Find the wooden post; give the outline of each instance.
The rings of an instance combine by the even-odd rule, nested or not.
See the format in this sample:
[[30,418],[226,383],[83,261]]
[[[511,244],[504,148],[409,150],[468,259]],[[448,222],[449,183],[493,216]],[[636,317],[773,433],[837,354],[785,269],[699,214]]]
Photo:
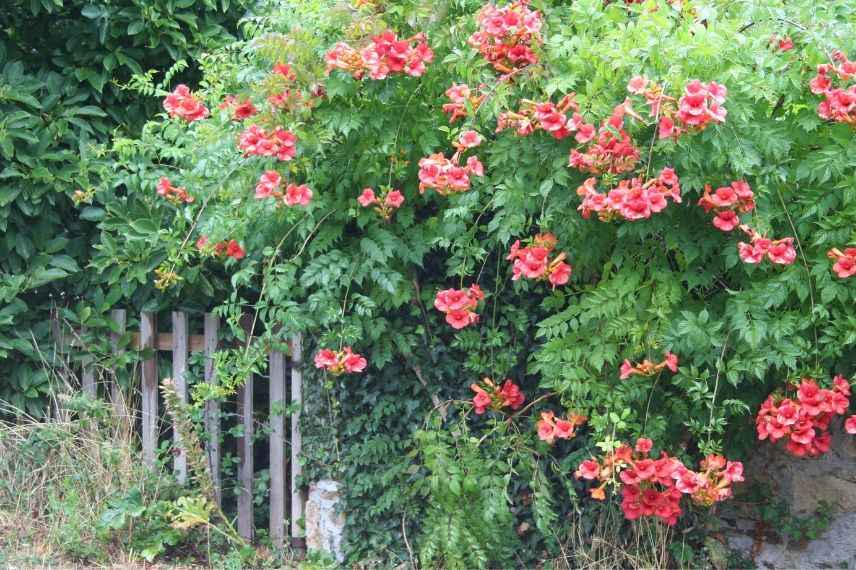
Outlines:
[[[149,467],[154,467],[158,435],[158,389],[157,356],[154,352],[150,357],[143,360],[141,365],[142,373],[141,397],[142,433],[143,459],[144,464]],[[156,313],[142,312],[140,322],[140,349],[154,349],[157,332]]]
[[[51,331],[55,347],[55,353],[58,355],[64,353],[66,343],[65,341],[63,328],[60,323],[59,312],[57,308],[53,307],[50,312],[51,316],[51,321],[50,323]],[[55,358],[52,364],[57,365],[58,363]]]
[[305,541],[303,529],[301,528],[303,516],[304,504],[303,492],[298,485],[298,481],[302,474],[302,467],[300,461],[302,442],[300,430],[300,422],[302,403],[302,335],[298,333],[292,339],[291,404],[296,407],[291,416],[291,534],[293,547],[302,552],[305,548]]
[[[119,369],[114,369],[109,391],[110,398],[116,418],[126,419],[128,416],[124,395],[118,379]],[[121,309],[116,309],[111,312],[111,318],[116,324],[118,330],[110,335],[114,356],[119,357],[123,354],[123,350],[119,346],[119,341],[126,329],[126,311]]]
[[81,382],[82,392],[92,398],[97,398],[97,387],[95,377],[95,370],[93,364],[93,357],[88,353],[87,344],[83,342],[83,338],[87,333],[87,328],[81,327],[79,335],[81,349],[85,354],[82,361]]
[[285,427],[283,409],[286,404],[285,392],[286,388],[286,376],[285,355],[279,351],[271,351],[269,367],[270,379],[269,396],[270,414],[270,537],[275,548],[283,549],[285,545],[286,489]]
[[[186,380],[187,374],[188,350],[188,321],[186,313],[173,311],[172,316],[173,331],[172,336],[172,377],[176,391],[182,402],[187,404],[187,384]],[[173,439],[175,452],[174,459],[174,470],[176,478],[179,484],[184,485],[187,477],[187,456],[181,442],[181,435],[173,427]]]
[[83,392],[93,398],[97,398],[97,386],[96,384],[94,368],[91,357],[87,357],[83,365],[81,383]]
[[238,532],[245,539],[252,540],[253,536],[253,475],[254,471],[253,456],[253,375],[249,374],[238,392],[238,404],[237,409],[243,429],[243,434],[238,443],[238,486],[239,492],[237,501],[238,517]]
[[[222,493],[220,473],[220,401],[215,399],[208,399],[205,403],[204,415],[207,444],[206,448],[209,468],[214,485],[216,498],[218,505],[222,505]],[[204,352],[205,356],[204,379],[207,384],[217,385],[213,358],[218,346],[218,329],[219,321],[216,315],[207,312],[204,316]]]

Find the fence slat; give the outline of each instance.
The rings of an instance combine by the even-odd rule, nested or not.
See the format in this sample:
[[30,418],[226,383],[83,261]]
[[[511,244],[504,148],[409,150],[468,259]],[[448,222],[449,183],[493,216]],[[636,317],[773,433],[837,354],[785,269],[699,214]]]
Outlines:
[[[183,403],[187,403],[187,384],[186,380],[187,374],[188,348],[188,319],[186,313],[174,311],[172,315],[173,332],[172,339],[172,375],[176,391]],[[174,460],[174,471],[178,483],[183,485],[186,481],[187,475],[187,457],[181,441],[181,435],[173,428],[173,438],[175,451]]]
[[[114,369],[114,374],[109,386],[109,394],[115,415],[119,418],[126,419],[128,415],[123,392],[118,377],[119,369]],[[120,357],[124,351],[119,345],[120,338],[125,333],[126,327],[127,314],[125,310],[121,309],[116,309],[111,312],[111,318],[116,323],[118,331],[110,334],[112,349],[115,357]]]
[[95,377],[95,371],[93,363],[93,358],[89,353],[88,347],[82,342],[87,333],[87,329],[82,327],[79,333],[83,347],[84,354],[82,362],[81,379],[81,386],[83,393],[93,398],[97,397],[97,389]]
[[291,403],[296,408],[291,415],[291,529],[292,545],[299,550],[305,548],[304,534],[301,525],[303,517],[304,501],[302,490],[298,485],[298,480],[303,472],[300,460],[302,441],[300,430],[300,421],[302,402],[302,335],[296,334],[292,339]]
[[[172,333],[160,333],[155,336],[154,346],[156,350],[168,352],[172,350],[173,342]],[[188,344],[190,352],[202,352],[204,349],[204,335],[189,335],[189,340]],[[132,336],[132,343],[139,343],[139,335],[135,333]]]
[[[209,468],[215,488],[215,494],[218,505],[222,504],[222,497],[220,471],[220,404],[218,399],[208,399],[205,403],[204,417],[208,440],[206,448]],[[219,321],[217,316],[207,312],[204,316],[204,350],[205,356],[204,379],[206,383],[213,385],[217,384],[213,358],[218,346],[218,333]]]
[[283,412],[286,401],[286,376],[285,355],[279,351],[271,351],[270,356],[269,368],[270,376],[269,398],[270,414],[270,534],[273,545],[279,549],[284,548],[286,507],[286,489],[285,426]]
[[87,358],[83,365],[81,381],[83,392],[93,398],[97,397],[97,389],[94,366],[91,358]]
[[238,533],[246,539],[252,540],[253,534],[253,473],[254,469],[253,450],[253,375],[249,374],[238,392],[238,413],[244,433],[238,442],[238,487],[239,491],[237,503],[238,513]]
[[[142,377],[141,390],[142,437],[143,457],[144,464],[150,467],[154,467],[158,432],[158,394],[157,357],[154,352],[150,357],[143,360],[141,364]],[[149,312],[142,312],[140,318],[140,349],[154,349],[154,339],[157,333],[156,314]]]

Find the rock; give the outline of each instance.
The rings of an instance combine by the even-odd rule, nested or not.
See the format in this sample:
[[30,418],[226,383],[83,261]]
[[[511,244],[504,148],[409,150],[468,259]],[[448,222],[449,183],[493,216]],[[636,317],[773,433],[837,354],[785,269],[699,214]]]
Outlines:
[[807,515],[815,512],[823,502],[832,505],[840,512],[856,512],[856,438],[844,431],[840,419],[831,426],[833,437],[830,451],[819,458],[798,458],[788,455],[780,445],[775,446],[765,443],[760,445],[757,453],[746,464],[747,482],[754,480],[770,484],[779,496],[787,501],[794,515]]
[[[788,548],[782,544],[764,543],[754,561],[759,570],[791,570],[795,568],[802,570],[814,570],[824,568],[856,568],[856,540],[852,540],[856,533],[856,513],[847,513],[836,517],[820,538],[810,542],[802,549]],[[749,536],[737,534],[729,537],[728,542],[729,546],[747,558],[751,558],[754,541]]]
[[343,540],[345,525],[345,516],[337,511],[340,505],[340,483],[330,480],[321,480],[310,485],[308,498],[305,509],[306,538],[307,550],[325,552],[339,562],[344,562]]
[[[777,537],[766,537],[754,558],[757,568],[763,570],[848,568],[856,570],[856,438],[846,433],[839,420],[830,427],[833,437],[830,451],[817,459],[791,457],[779,446],[762,443],[751,459],[745,463],[747,483],[760,482],[770,486],[776,498],[785,499],[793,516],[814,516],[826,503],[832,515],[829,527],[815,540],[798,545],[783,543],[772,543]],[[752,529],[745,519],[739,518],[746,513],[738,513],[734,520],[725,523],[729,546],[748,558],[752,557],[755,540]]]

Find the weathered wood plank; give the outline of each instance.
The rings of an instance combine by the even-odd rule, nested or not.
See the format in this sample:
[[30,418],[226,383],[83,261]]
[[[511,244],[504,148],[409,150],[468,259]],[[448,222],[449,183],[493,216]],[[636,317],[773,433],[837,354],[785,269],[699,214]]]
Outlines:
[[92,398],[97,398],[97,388],[94,363],[92,357],[86,357],[82,365],[81,382],[82,391]]
[[[141,366],[141,401],[143,459],[144,464],[150,467],[154,467],[158,435],[158,387],[157,356],[154,352],[150,357],[143,359]],[[145,349],[153,349],[157,329],[155,313],[147,312],[142,312],[140,318],[140,348]]]
[[[155,338],[154,346],[159,351],[171,351],[174,343],[173,333],[159,333]],[[204,335],[188,335],[188,348],[190,352],[203,352],[205,348],[205,339]],[[140,336],[136,333],[132,335],[132,345],[136,346],[140,346]]]
[[[109,394],[114,413],[118,418],[125,419],[128,417],[128,412],[121,386],[118,378],[119,370],[113,370],[113,377],[110,382],[109,389]],[[110,334],[111,343],[114,356],[119,357],[124,353],[123,349],[119,345],[120,338],[125,333],[127,324],[127,312],[122,309],[116,309],[111,312],[111,317],[117,326],[117,331]]]
[[[215,493],[218,504],[222,504],[222,492],[220,472],[220,401],[215,399],[210,399],[205,402],[204,414],[207,443],[206,448],[209,468],[215,488]],[[207,312],[204,316],[204,341],[205,356],[204,379],[206,383],[216,385],[217,381],[213,359],[218,347],[218,336],[219,320],[217,316]]]
[[89,353],[88,349],[83,342],[83,338],[88,332],[86,328],[82,327],[79,333],[80,340],[84,350],[85,354],[82,361],[81,374],[81,386],[83,393],[93,398],[97,398],[97,388],[95,374],[95,370],[93,358]]
[[269,360],[270,383],[269,388],[270,448],[270,536],[274,547],[280,549],[284,548],[285,542],[286,493],[285,425],[283,411],[286,404],[286,366],[285,355],[278,351],[272,351]]
[[[153,346],[156,350],[166,352],[171,351],[173,342],[172,333],[161,333],[156,336]],[[189,335],[188,342],[189,352],[204,352],[205,348],[205,337],[202,335]],[[57,348],[63,348],[68,346],[75,347],[79,347],[83,344],[76,338],[71,338],[70,341],[67,337],[62,340],[62,344],[57,343]],[[141,347],[141,339],[139,333],[132,333],[131,338],[131,345],[137,347]],[[242,344],[236,344],[237,347]]]
[[[177,394],[183,403],[187,403],[187,385],[188,347],[188,319],[186,313],[174,311],[172,315],[173,332],[172,337],[172,376]],[[174,460],[174,470],[176,478],[179,484],[185,484],[187,477],[187,457],[181,441],[181,435],[173,428],[173,439],[175,451]]]
[[298,548],[304,547],[304,532],[300,526],[304,513],[304,499],[302,489],[297,485],[302,473],[300,458],[302,443],[300,428],[300,422],[302,403],[302,355],[302,335],[296,334],[292,339],[291,403],[295,408],[291,415],[291,533],[293,545]]
[[238,391],[237,411],[243,429],[243,433],[238,442],[238,497],[237,501],[238,519],[238,533],[247,540],[253,540],[253,474],[254,470],[253,457],[253,375],[250,374]]

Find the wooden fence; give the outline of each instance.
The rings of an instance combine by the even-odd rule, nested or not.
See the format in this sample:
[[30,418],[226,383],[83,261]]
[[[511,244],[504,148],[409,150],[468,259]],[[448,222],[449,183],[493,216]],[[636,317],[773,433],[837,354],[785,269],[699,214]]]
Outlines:
[[[301,451],[300,410],[302,403],[302,337],[296,334],[290,341],[290,354],[276,351],[269,352],[269,466],[270,476],[269,503],[270,537],[276,547],[283,548],[288,537],[292,547],[302,551],[306,546],[301,526],[306,498],[297,483],[302,471],[299,456]],[[187,401],[188,358],[191,352],[204,352],[204,382],[216,385],[218,380],[214,368],[213,356],[218,348],[219,318],[210,313],[203,314],[201,335],[191,333],[189,315],[184,312],[172,312],[172,333],[159,333],[156,313],[141,312],[139,331],[132,334],[132,345],[144,351],[144,356],[139,362],[139,415],[131,412],[121,388],[113,378],[107,385],[108,396],[119,417],[139,418],[142,446],[142,460],[147,465],[154,466],[159,436],[159,391],[158,358],[167,355],[171,358],[171,377],[182,400]],[[254,375],[249,375],[235,397],[238,419],[243,433],[237,440],[237,529],[244,538],[252,540],[254,535],[253,518],[254,439]],[[221,459],[221,404],[217,399],[206,400],[204,411],[206,438],[206,452],[218,503],[222,502]],[[173,469],[177,480],[183,484],[187,477],[187,462],[177,431],[172,429],[174,449]],[[99,394],[93,362],[84,358],[81,374],[82,390],[94,397]],[[120,352],[119,338],[126,333],[127,315],[126,310],[114,310],[111,315],[119,331],[110,335],[114,354]],[[290,407],[290,437],[287,433],[284,412],[285,407]],[[53,330],[62,337],[59,325],[55,321]],[[80,344],[73,339],[69,344],[60,340],[59,345]],[[286,526],[286,519],[290,520],[290,533]],[[285,452],[289,443],[290,455]]]

